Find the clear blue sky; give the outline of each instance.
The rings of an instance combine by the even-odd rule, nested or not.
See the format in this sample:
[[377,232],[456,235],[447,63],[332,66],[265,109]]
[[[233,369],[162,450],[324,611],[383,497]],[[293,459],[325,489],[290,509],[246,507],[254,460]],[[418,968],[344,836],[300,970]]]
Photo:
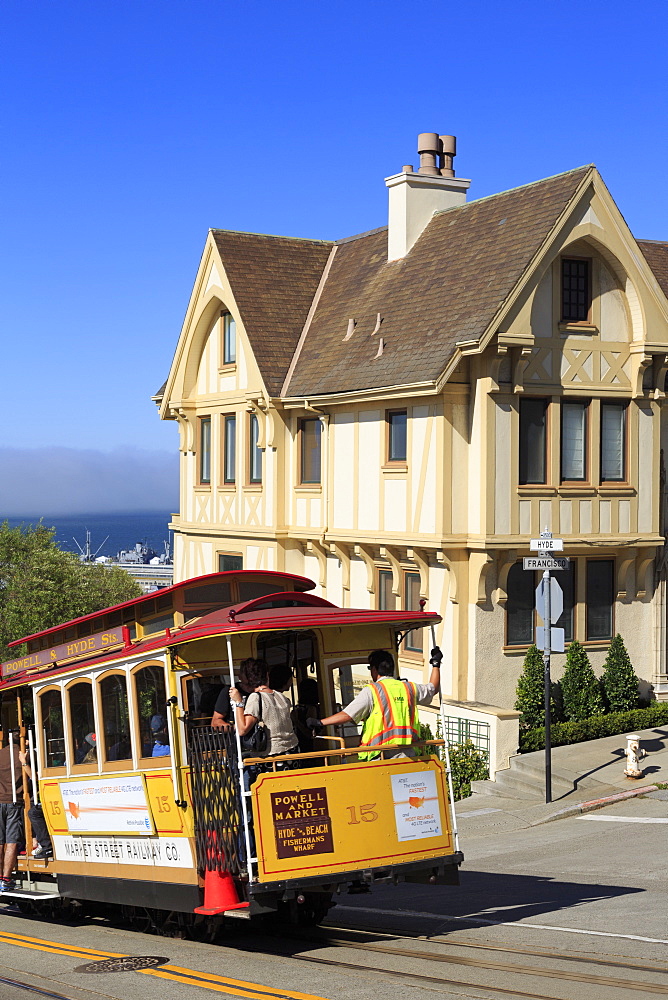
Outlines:
[[[636,236],[668,240],[665,38],[668,3],[656,2],[482,2],[287,2],[211,0],[4,1],[0,7],[1,64],[0,155],[0,322],[2,326],[4,441],[0,440],[0,514],[25,503],[16,469],[42,483],[45,457],[52,448],[103,452],[114,463],[128,446],[163,454],[166,464],[175,458],[175,425],[159,423],[150,396],[166,377],[208,228],[215,227],[323,238],[341,237],[385,224],[387,195],[382,178],[415,161],[416,133],[434,130],[458,135],[457,173],[472,179],[471,199],[595,161]],[[6,449],[13,450],[11,501],[7,487]],[[118,496],[106,499],[111,510],[123,504],[121,483]]]

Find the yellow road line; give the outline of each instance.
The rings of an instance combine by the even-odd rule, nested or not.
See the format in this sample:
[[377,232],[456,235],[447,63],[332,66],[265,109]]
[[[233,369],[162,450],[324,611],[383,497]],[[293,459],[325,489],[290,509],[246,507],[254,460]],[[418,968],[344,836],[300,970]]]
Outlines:
[[219,992],[225,992],[252,1000],[323,1000],[323,998],[315,995],[263,986],[263,985],[170,965],[165,965],[156,968],[141,970],[142,974],[146,974],[179,982],[183,985],[188,984]]
[[12,944],[17,946],[30,948],[47,952],[68,955],[74,957],[94,959],[101,959],[113,957],[122,957],[122,953],[114,953],[63,944],[59,942],[52,942],[46,939],[42,939],[0,931],[0,942]]
[[[193,985],[216,992],[231,994],[250,1000],[324,1000],[319,996],[288,990],[283,990],[187,968],[166,964],[165,965],[136,971],[149,975],[177,982],[183,985]],[[90,960],[125,957],[126,953],[110,952],[73,945],[69,945],[29,936],[0,931],[0,942],[49,953]]]

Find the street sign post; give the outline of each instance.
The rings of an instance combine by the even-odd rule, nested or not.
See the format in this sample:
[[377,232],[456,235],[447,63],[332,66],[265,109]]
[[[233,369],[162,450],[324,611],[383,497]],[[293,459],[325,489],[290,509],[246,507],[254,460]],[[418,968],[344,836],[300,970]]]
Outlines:
[[551,690],[551,652],[564,652],[564,629],[555,627],[563,611],[563,592],[557,580],[550,576],[551,571],[567,569],[569,565],[569,559],[564,557],[555,557],[552,553],[563,551],[563,540],[553,538],[551,532],[543,531],[539,539],[530,539],[530,550],[539,554],[535,557],[523,557],[523,568],[527,570],[543,570],[543,575],[539,585],[536,589],[536,610],[543,621],[544,625],[536,628],[536,646],[543,650],[544,672],[545,740],[545,799],[547,804],[552,801],[551,781],[551,725],[550,712]]
[[543,571],[547,569],[554,571],[559,571],[568,569],[570,565],[570,559],[566,557],[556,557],[549,555],[541,555],[543,556],[523,557],[523,568],[526,570]]

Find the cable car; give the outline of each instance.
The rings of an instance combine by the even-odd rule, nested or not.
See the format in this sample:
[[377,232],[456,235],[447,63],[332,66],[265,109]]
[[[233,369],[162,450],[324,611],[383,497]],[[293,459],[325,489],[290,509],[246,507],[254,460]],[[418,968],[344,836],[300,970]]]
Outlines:
[[235,685],[240,663],[248,658],[260,659],[287,677],[285,696],[295,705],[301,681],[316,680],[320,718],[341,710],[368,681],[367,656],[375,648],[394,650],[408,631],[433,626],[441,620],[436,613],[339,608],[312,593],[314,582],[288,573],[233,570],[196,578],[15,641],[27,651],[1,666],[3,744],[18,742],[29,756],[34,787],[24,777],[24,802],[40,804],[52,839],[53,857],[33,858],[29,825],[26,821],[26,854],[18,859],[18,888],[2,895],[28,911],[119,903],[127,923],[142,928],[212,929],[226,916],[250,918],[279,912],[300,923],[322,920],[336,893],[400,881],[457,884],[460,862],[448,766],[435,754],[439,741],[412,746],[410,755],[361,760],[358,730],[352,725],[318,736],[312,750],[266,758],[243,749],[238,732],[211,727],[216,699],[225,686]]

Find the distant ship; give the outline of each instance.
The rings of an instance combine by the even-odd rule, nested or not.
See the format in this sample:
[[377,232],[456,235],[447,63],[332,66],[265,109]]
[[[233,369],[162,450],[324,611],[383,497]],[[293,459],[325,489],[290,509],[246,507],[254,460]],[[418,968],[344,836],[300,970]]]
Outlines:
[[94,552],[91,543],[91,533],[87,528],[85,544],[82,546],[75,537],[74,541],[79,551],[80,562],[101,564],[107,566],[118,566],[123,569],[138,582],[145,593],[171,586],[173,582],[173,561],[171,555],[169,541],[164,541],[164,552],[159,554],[144,542],[135,543],[134,548],[120,551],[115,558],[97,554],[108,539],[108,535]]

